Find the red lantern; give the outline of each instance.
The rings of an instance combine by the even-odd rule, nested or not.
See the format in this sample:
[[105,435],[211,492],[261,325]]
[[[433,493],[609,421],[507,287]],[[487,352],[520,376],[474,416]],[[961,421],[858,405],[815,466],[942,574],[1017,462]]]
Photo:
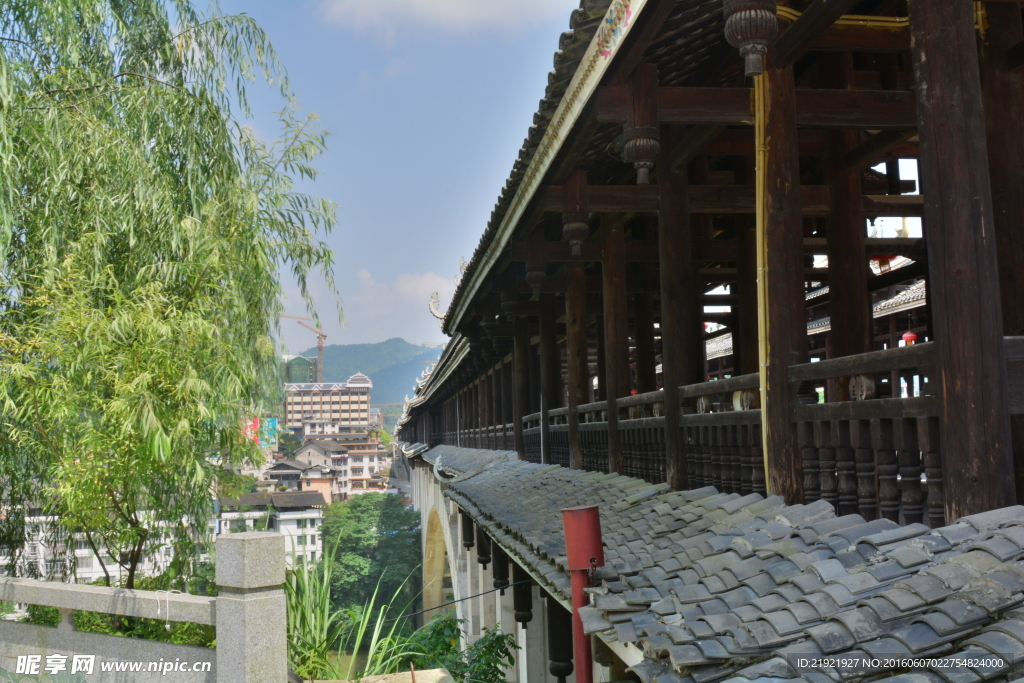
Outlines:
[[916,333],[909,330],[903,334],[902,337],[903,340],[907,346],[914,344],[918,337]]

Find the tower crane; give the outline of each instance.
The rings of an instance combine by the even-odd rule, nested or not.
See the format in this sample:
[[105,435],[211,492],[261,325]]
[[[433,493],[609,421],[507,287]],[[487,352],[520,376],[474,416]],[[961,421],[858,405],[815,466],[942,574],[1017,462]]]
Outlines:
[[318,352],[317,361],[317,383],[323,383],[323,366],[324,340],[328,337],[322,331],[302,321],[312,321],[312,318],[284,314],[280,314],[278,318],[287,318],[296,320],[298,324],[317,334],[317,348]]

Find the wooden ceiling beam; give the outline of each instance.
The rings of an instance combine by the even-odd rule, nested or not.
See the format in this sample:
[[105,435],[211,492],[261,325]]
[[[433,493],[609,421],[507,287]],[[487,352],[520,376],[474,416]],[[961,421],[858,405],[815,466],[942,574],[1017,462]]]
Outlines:
[[[916,105],[914,93],[910,91],[885,90],[796,89],[797,123],[798,127],[856,129],[916,129]],[[754,121],[751,103],[751,90],[743,88],[685,87],[661,87],[658,93],[659,119],[662,124],[725,125],[752,125]],[[607,86],[599,89],[597,95],[597,118],[599,122],[626,122],[628,92],[625,86]]]
[[[590,210],[595,213],[656,213],[659,209],[659,185],[589,186],[586,193]],[[755,214],[755,188],[751,185],[690,185],[689,190],[689,213],[708,214]],[[870,218],[884,216],[921,216],[923,204],[922,195],[864,195],[863,199],[865,216]],[[808,215],[827,215],[829,208],[828,186],[806,185],[801,187],[803,214]],[[560,186],[549,186],[544,189],[543,207],[546,211],[559,213],[564,211],[564,188]]]
[[793,64],[820,38],[832,27],[839,18],[853,7],[859,0],[814,0],[798,19],[782,32],[769,49],[768,57],[771,68],[783,69]]

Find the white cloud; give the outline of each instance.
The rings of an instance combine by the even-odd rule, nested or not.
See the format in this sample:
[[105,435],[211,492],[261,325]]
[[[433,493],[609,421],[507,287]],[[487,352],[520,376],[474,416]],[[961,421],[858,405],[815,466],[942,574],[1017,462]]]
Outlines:
[[515,29],[560,15],[568,19],[568,13],[579,6],[579,0],[324,0],[322,4],[325,17],[338,24],[362,29],[375,28],[391,32],[398,26],[423,25],[446,29],[470,29],[486,27],[510,28]]

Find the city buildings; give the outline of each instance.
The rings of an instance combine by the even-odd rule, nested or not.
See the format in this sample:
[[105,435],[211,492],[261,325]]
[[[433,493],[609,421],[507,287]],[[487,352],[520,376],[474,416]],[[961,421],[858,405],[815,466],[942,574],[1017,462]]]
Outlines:
[[295,562],[313,562],[322,556],[322,543],[320,531],[324,517],[323,510],[329,502],[319,491],[292,491],[243,494],[237,498],[220,498],[220,511],[211,535],[252,531],[277,531],[285,536],[286,563],[290,567]]
[[370,378],[358,372],[346,382],[332,383],[322,383],[308,382],[285,384],[285,418],[287,427],[302,436],[307,424],[332,425],[332,429],[343,426],[368,426],[370,422],[370,391],[373,385]]

